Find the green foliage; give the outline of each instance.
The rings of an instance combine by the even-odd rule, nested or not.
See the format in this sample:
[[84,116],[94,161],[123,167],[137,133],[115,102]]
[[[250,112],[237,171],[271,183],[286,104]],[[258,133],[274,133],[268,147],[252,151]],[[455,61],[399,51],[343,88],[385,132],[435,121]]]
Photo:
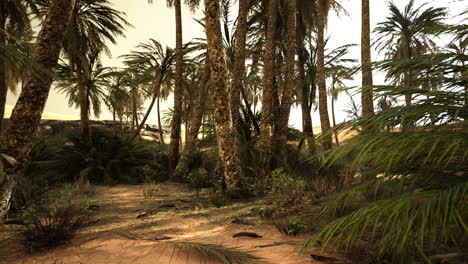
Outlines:
[[207,171],[203,168],[198,168],[194,170],[193,170],[187,175],[185,176],[185,180],[189,185],[190,187],[198,189],[212,187],[214,179],[213,179],[212,175],[210,175],[208,171]]
[[308,228],[307,227],[300,219],[292,218],[282,218],[284,219],[274,220],[273,223],[277,229],[277,230],[286,235],[291,236],[295,236],[304,231]]
[[[411,105],[389,107],[368,118],[362,118],[341,124],[336,130],[342,131],[351,129],[360,131],[365,126],[367,130],[346,142],[340,147],[325,154],[323,163],[325,167],[333,165],[348,156],[354,157],[351,167],[355,169],[366,168],[361,172],[363,183],[343,192],[323,207],[317,217],[322,218],[328,215],[342,215],[304,243],[306,247],[312,246],[320,238],[323,248],[336,247],[352,250],[365,244],[377,262],[406,263],[423,260],[427,263],[433,263],[431,255],[449,252],[465,252],[468,245],[468,210],[466,202],[468,195],[468,134],[466,128],[466,84],[458,66],[466,63],[467,57],[446,53],[422,56],[411,60],[397,60],[381,62],[380,67],[402,74],[409,69],[419,73],[427,71],[431,74],[420,74],[413,82],[424,88],[423,84],[429,82],[437,84],[439,90],[425,89],[414,89],[407,87],[383,86],[373,88],[376,98],[400,98],[406,95],[411,95],[412,101]],[[351,210],[344,210],[356,197],[360,197],[361,205]],[[407,123],[414,124],[411,129],[401,132],[400,128]]]
[[[71,181],[83,178],[95,183],[103,183],[108,184],[117,182],[124,183],[131,183],[142,182],[151,171],[161,171],[164,161],[164,157],[157,148],[155,144],[146,143],[142,141],[132,141],[124,135],[118,135],[106,130],[94,129],[88,138],[83,138],[80,132],[72,132],[63,139],[52,139],[53,141],[64,142],[63,145],[52,144],[53,150],[47,147],[51,145],[39,146],[42,148],[36,152],[32,152],[40,156],[32,155],[30,162],[31,166],[29,171],[33,174],[41,173],[43,170],[46,174],[57,172],[61,172],[65,180]],[[46,155],[53,151],[55,155]],[[39,172],[37,168],[43,168]],[[159,175],[159,177],[164,177],[164,175]]]
[[97,209],[96,205],[83,197],[76,185],[65,185],[59,188],[55,188],[48,191],[41,196],[29,201],[27,205],[21,210],[21,218],[25,224],[25,230],[21,232],[23,237],[22,242],[28,251],[50,249],[62,244],[66,240],[70,239],[78,228],[86,224],[89,215]]
[[271,172],[271,183],[273,191],[280,197],[280,201],[286,203],[290,204],[297,205],[301,202],[304,197],[305,193],[305,181],[302,179],[298,179],[287,173],[282,168],[275,170]]

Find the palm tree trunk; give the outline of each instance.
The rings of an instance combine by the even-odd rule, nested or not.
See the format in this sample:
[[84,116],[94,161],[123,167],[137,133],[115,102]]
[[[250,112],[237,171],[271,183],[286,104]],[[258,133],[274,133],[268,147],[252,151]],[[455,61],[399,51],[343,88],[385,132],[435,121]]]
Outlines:
[[132,122],[131,131],[133,132],[135,131],[135,127],[138,125],[137,116],[136,98],[136,92],[133,87],[132,98],[132,103],[131,101],[132,109]]
[[113,116],[113,128],[115,134],[116,132],[116,111],[114,107],[113,110],[113,114],[112,112]]
[[182,37],[182,27],[181,8],[181,4],[180,0],[175,0],[174,3],[175,10],[176,28],[176,66],[174,94],[174,103],[172,120],[171,125],[171,137],[169,149],[169,169],[173,170],[177,164],[179,157],[179,143],[181,131],[181,126],[183,99],[183,60]]
[[[9,209],[11,193],[15,183],[15,176],[18,171],[22,169],[31,150],[33,138],[38,128],[52,82],[52,75],[39,77],[33,74],[30,74],[14,108],[10,120],[10,124],[0,138],[0,152],[15,158],[18,164],[0,175],[0,218],[3,218]],[[49,11],[43,23],[42,28],[38,36],[33,57],[33,61],[37,63],[47,70],[54,71],[57,65],[67,24],[70,19],[75,2],[74,0],[52,0],[49,9]]]
[[[6,81],[6,66],[4,61],[0,59],[0,118],[1,116],[0,123],[0,133],[2,130],[3,118],[4,118],[8,88]],[[6,37],[4,32],[6,24],[6,17],[3,16],[5,15],[0,13],[0,45],[2,44],[6,44]]]
[[240,96],[241,91],[243,88],[243,82],[245,75],[245,52],[247,29],[248,4],[248,0],[239,0],[239,7],[235,37],[234,59],[233,82],[231,86],[230,97],[232,119],[233,121],[233,127],[237,129],[239,116]]
[[305,71],[304,50],[302,41],[298,42],[299,56],[299,63],[298,67],[301,84],[301,88],[299,91],[301,94],[301,106],[303,126],[303,134],[307,137],[307,141],[309,152],[314,153],[315,151],[315,142],[313,132],[312,119],[309,106],[309,89],[305,82]]
[[132,140],[135,140],[139,135],[141,130],[145,124],[153,108],[157,98],[159,98],[160,91],[163,77],[164,77],[163,74],[160,74],[156,85],[156,89],[153,96],[152,100],[142,120],[138,126],[132,138]]
[[80,100],[80,123],[83,135],[85,137],[89,135],[89,99],[87,93],[87,91],[83,91]]
[[369,0],[362,0],[362,17],[361,40],[361,53],[362,75],[362,87],[363,89],[361,94],[362,108],[362,117],[367,118],[374,115],[373,96],[372,87],[373,83],[373,79],[371,61],[371,55],[370,32],[370,15]]
[[164,135],[161,123],[160,108],[160,96],[158,96],[157,101],[157,111],[158,125],[159,129],[160,143],[165,144],[164,139]]
[[206,98],[208,91],[208,85],[210,78],[210,71],[209,60],[207,59],[200,87],[201,88],[198,92],[198,94],[195,107],[193,108],[192,112],[190,125],[186,132],[187,137],[181,157],[179,160],[177,165],[171,176],[171,180],[180,180],[188,171],[189,166],[197,146],[199,132],[202,121],[206,103]]
[[287,3],[287,34],[286,39],[287,43],[286,52],[286,68],[285,85],[282,96],[277,130],[278,132],[276,147],[277,152],[281,155],[286,154],[287,137],[289,117],[292,103],[292,96],[294,88],[294,73],[295,65],[296,43],[296,36],[297,32],[296,25],[296,0],[289,0]]
[[223,43],[220,22],[220,9],[218,0],[205,0],[206,28],[208,47],[208,54],[210,62],[210,75],[213,99],[215,123],[218,148],[219,161],[221,162],[228,194],[234,197],[238,197],[242,195],[243,189],[243,175],[238,154],[238,147],[236,143],[235,130],[232,125],[232,117],[229,106],[224,98],[228,98],[229,94],[227,85],[228,75],[225,57],[225,49]]
[[[412,58],[411,53],[411,49],[410,42],[409,38],[404,37],[402,38],[403,46],[403,55],[404,59],[410,59]],[[404,85],[405,85],[407,89],[413,89],[412,72],[413,71],[409,70],[405,72],[404,77]],[[403,120],[402,127],[402,132],[406,132],[409,131],[412,126],[412,122],[407,120]],[[410,94],[405,94],[405,102],[406,106],[410,106],[412,103],[412,95]]]
[[[324,13],[326,9],[324,0],[319,0],[319,8],[317,26],[318,30],[317,33],[318,37],[317,48],[317,76],[318,80],[319,100],[319,110],[321,125],[321,129],[323,134],[327,133],[330,129],[330,123],[328,111],[328,107],[326,85],[325,77],[324,58],[324,48],[325,44],[324,40],[325,24],[325,15]],[[327,150],[332,148],[332,137],[330,133],[323,139],[322,144],[323,148]]]
[[84,82],[82,68],[82,64],[78,65],[77,73],[78,79],[79,92],[80,114],[80,124],[82,131],[83,136],[85,137],[89,135],[89,103],[88,92],[87,87],[83,85]]
[[262,101],[262,112],[260,126],[260,134],[258,142],[258,150],[265,155],[269,155],[271,152],[271,137],[273,130],[272,122],[273,120],[273,112],[272,108],[273,104],[273,96],[275,72],[275,59],[276,41],[275,37],[276,33],[276,27],[278,12],[277,0],[268,0],[268,20],[267,24],[266,37],[264,65],[264,85]]
[[[331,102],[332,119],[333,124],[333,128],[336,128],[335,110],[334,103],[335,99],[333,96]],[[334,134],[334,135],[337,146],[339,146],[338,130],[337,132],[335,129]]]

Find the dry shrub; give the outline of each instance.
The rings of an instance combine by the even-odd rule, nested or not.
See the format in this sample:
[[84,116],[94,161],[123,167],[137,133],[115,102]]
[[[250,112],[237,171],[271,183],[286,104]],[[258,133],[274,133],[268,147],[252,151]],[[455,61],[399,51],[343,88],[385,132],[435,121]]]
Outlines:
[[73,237],[76,230],[89,222],[89,217],[92,212],[89,199],[81,194],[83,190],[76,185],[67,185],[54,189],[46,193],[43,198],[29,205],[22,210],[21,216],[25,224],[25,228],[22,232],[22,243],[29,252],[33,251],[50,249],[58,246]]
[[147,199],[153,197],[157,195],[161,188],[162,187],[158,184],[154,182],[148,182],[143,185],[142,193],[143,197]]

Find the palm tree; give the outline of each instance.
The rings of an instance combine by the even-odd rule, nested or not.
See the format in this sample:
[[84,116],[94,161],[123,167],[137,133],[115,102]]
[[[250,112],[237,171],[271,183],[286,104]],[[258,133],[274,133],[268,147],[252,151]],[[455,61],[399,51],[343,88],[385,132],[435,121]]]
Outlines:
[[207,102],[206,98],[209,91],[210,69],[209,61],[207,58],[205,64],[201,78],[197,83],[197,93],[195,105],[191,111],[191,115],[190,126],[188,126],[187,135],[187,139],[180,159],[176,167],[171,176],[171,179],[181,179],[188,171],[189,166],[196,148],[198,139],[199,132],[202,122],[203,116]]
[[243,81],[245,77],[245,70],[246,48],[247,31],[248,31],[247,25],[247,21],[249,6],[249,0],[238,0],[239,4],[237,23],[235,34],[234,61],[234,65],[231,89],[230,96],[231,110],[233,122],[233,126],[237,129],[237,125],[239,116],[240,94],[243,88]]
[[[38,79],[37,75],[30,74],[14,108],[10,119],[11,123],[0,138],[0,152],[17,159],[18,165],[11,169],[6,171],[0,181],[0,219],[7,213],[9,207],[12,190],[14,186],[16,172],[23,167],[31,149],[33,137],[37,130],[52,82],[52,76]],[[33,61],[49,71],[54,71],[57,65],[67,25],[70,20],[75,2],[74,0],[52,0],[50,6],[49,11],[37,39]]]
[[[402,12],[393,2],[389,3],[390,14],[385,22],[380,22],[374,31],[378,37],[374,43],[379,51],[385,51],[386,58],[394,60],[405,59],[413,59],[427,52],[434,52],[437,46],[430,37],[435,33],[434,29],[443,25],[442,21],[447,15],[445,8],[426,7],[425,4],[418,7],[414,7],[414,0],[410,0]],[[401,84],[408,88],[416,88],[414,85],[415,72],[409,69],[402,75],[388,77],[394,78],[397,84]],[[410,105],[412,98],[411,93],[407,93],[405,96],[406,105]],[[410,124],[405,124],[402,128],[407,129]]]
[[106,97],[104,101],[106,105],[111,112],[113,116],[113,126],[115,131],[117,128],[117,117],[119,119],[121,129],[123,125],[123,118],[125,110],[125,102],[128,102],[130,99],[127,90],[128,85],[127,84],[125,76],[125,71],[121,69],[110,68],[106,76],[108,80],[106,90],[107,90]]
[[284,155],[286,151],[287,139],[288,125],[294,87],[294,74],[295,64],[297,29],[296,25],[297,13],[297,4],[296,0],[289,0],[286,5],[287,15],[286,55],[286,61],[285,65],[286,69],[285,83],[282,95],[277,131],[278,131],[276,146],[276,149],[280,155]]
[[308,148],[311,153],[315,153],[315,144],[312,121],[311,110],[311,95],[315,94],[315,81],[309,82],[306,79],[307,50],[305,46],[306,39],[312,32],[314,24],[314,14],[316,14],[315,4],[313,1],[303,0],[298,0],[297,19],[297,50],[298,58],[299,86],[297,90],[297,94],[301,105],[303,132],[307,138]]
[[[335,103],[338,98],[339,94],[345,86],[343,80],[352,80],[354,73],[354,69],[346,64],[351,63],[356,63],[357,61],[353,59],[342,58],[350,53],[349,49],[355,45],[350,44],[348,45],[344,45],[335,49],[328,54],[327,53],[326,59],[330,58],[326,63],[326,69],[328,73],[328,76],[331,80],[331,85],[329,91],[331,98],[331,103],[332,119],[333,127],[336,128]],[[338,131],[334,129],[334,135],[336,144],[339,145]]]
[[[173,116],[171,123],[171,137],[169,151],[169,166],[170,170],[174,170],[179,158],[179,143],[181,132],[182,115],[183,97],[183,50],[182,27],[181,4],[181,0],[166,0],[167,5],[170,7],[174,7],[175,11],[176,39],[176,58],[175,75],[174,98]],[[201,0],[185,0],[184,2],[193,12],[199,5]],[[153,0],[148,0],[151,4]]]
[[[31,26],[28,11],[29,13],[28,7],[33,4],[30,0],[2,0],[0,3],[0,45],[7,46],[5,45],[15,43],[19,40],[24,40],[25,36],[31,36]],[[0,118],[3,120],[8,89],[14,89],[16,85],[15,78],[11,78],[11,74],[13,73],[17,74],[22,72],[13,72],[11,67],[8,67],[4,60],[0,60]],[[2,122],[0,122],[0,132],[2,128]]]
[[[334,9],[338,12],[343,10],[340,4],[335,0],[318,0],[317,11],[318,9],[317,28],[317,81],[319,96],[319,111],[321,123],[321,127],[322,133],[326,133],[330,128],[330,121],[328,111],[328,109],[325,68],[325,27],[326,27],[329,10]],[[331,134],[325,134],[322,144],[324,149],[330,149],[332,146],[332,138]]]
[[362,108],[362,115],[364,118],[372,116],[374,114],[373,97],[372,90],[373,80],[371,64],[371,55],[370,32],[370,13],[369,0],[362,0],[362,12],[361,41],[361,53],[362,75],[362,87],[364,88],[361,94]]
[[148,94],[152,99],[145,115],[135,131],[134,138],[136,138],[145,124],[157,100],[160,96],[161,88],[168,77],[171,77],[171,72],[173,67],[173,63],[175,58],[173,49],[167,47],[164,49],[162,45],[157,41],[153,39],[150,39],[148,44],[141,44],[136,47],[141,50],[131,52],[130,54],[122,56],[125,60],[124,63],[130,68],[137,68],[143,76],[143,81],[148,87]]
[[268,0],[267,7],[267,16],[266,39],[264,57],[264,74],[263,72],[264,83],[262,101],[260,132],[258,143],[258,150],[265,155],[269,155],[271,152],[271,142],[270,138],[273,130],[273,112],[272,108],[273,104],[273,96],[275,73],[276,38],[276,28],[278,12],[278,0]]
[[[82,110],[86,110],[84,118],[85,120],[89,120],[89,117],[91,110],[95,117],[99,118],[101,111],[101,104],[107,97],[105,90],[109,85],[108,74],[108,68],[102,66],[102,64],[97,60],[97,56],[94,58],[89,58],[89,69],[86,69],[87,75],[82,80],[78,81],[78,74],[72,71],[71,67],[68,65],[64,65],[60,67],[59,75],[62,77],[58,82],[56,88],[67,96],[69,101],[69,105],[78,107]],[[85,100],[85,106],[84,108],[82,100]],[[84,94],[87,98],[80,98]]]
[[228,194],[232,196],[237,197],[241,195],[243,188],[243,176],[238,155],[238,148],[236,144],[235,134],[235,130],[232,126],[232,116],[230,112],[230,108],[225,99],[229,96],[227,84],[228,78],[227,67],[225,57],[225,51],[223,43],[220,22],[220,13],[219,2],[216,0],[205,0],[206,28],[208,47],[208,53],[210,69],[210,77],[214,108],[214,117],[215,121],[219,160],[223,171]]
[[[81,118],[81,127],[85,136],[89,133],[88,120],[89,105],[86,98],[90,97],[86,93],[85,80],[89,78],[90,60],[103,52],[109,54],[108,43],[116,44],[116,36],[124,36],[124,30],[126,26],[131,26],[125,19],[125,13],[118,11],[111,6],[110,0],[77,0],[71,20],[67,28],[64,43],[64,50],[65,56],[68,60],[72,70],[76,72],[76,79],[79,89],[80,114]],[[39,1],[40,8],[40,12],[46,12],[48,7],[47,4],[50,0]]]

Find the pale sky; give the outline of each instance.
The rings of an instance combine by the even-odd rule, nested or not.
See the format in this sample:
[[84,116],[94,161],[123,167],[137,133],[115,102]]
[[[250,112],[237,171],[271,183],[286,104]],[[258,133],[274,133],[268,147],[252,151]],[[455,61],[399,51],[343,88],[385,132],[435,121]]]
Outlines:
[[[166,7],[165,0],[155,0],[153,4],[148,4],[148,0],[111,0],[115,8],[126,13],[128,20],[135,27],[127,29],[126,38],[119,38],[117,45],[111,45],[112,58],[103,58],[103,65],[108,66],[121,66],[118,57],[128,52],[141,42],[146,42],[151,38],[158,40],[161,44],[175,47],[175,26],[174,9]],[[338,17],[334,14],[330,15],[328,24],[327,35],[331,36],[328,48],[334,48],[349,43],[360,44],[361,16],[361,0],[341,0],[342,4],[348,12],[349,16],[342,15]],[[205,37],[202,27],[192,19],[203,17],[201,10],[192,15],[187,8],[183,8],[183,39],[184,43],[196,37]],[[47,112],[75,116],[79,117],[79,110],[68,106],[68,100],[62,95],[52,89],[45,110]],[[468,7],[468,1],[452,0],[416,0],[417,5],[428,2],[432,6],[443,7],[449,7],[450,17],[457,15]],[[387,0],[371,0],[371,30],[380,22],[384,21],[388,13]],[[341,122],[347,117],[343,110],[348,109],[350,101],[346,94],[341,94],[336,105],[336,112],[337,122]],[[300,129],[302,122],[300,109],[292,109],[291,113],[290,124]],[[346,86],[358,86],[361,82],[361,74],[357,74],[354,81],[347,82]],[[356,46],[349,57],[360,60],[360,47]],[[383,74],[374,73],[375,84],[383,84]],[[13,106],[18,96],[10,94],[7,100],[7,104]],[[156,125],[156,112],[154,109],[149,118],[148,123]],[[104,108],[100,119],[112,119],[111,114]],[[162,111],[172,106],[172,97],[162,104]],[[407,4],[409,0],[396,0],[394,1],[401,9]],[[314,126],[318,126],[320,122],[319,115],[315,113],[313,119]],[[449,19],[449,23],[460,23],[460,17]],[[374,61],[382,58],[374,50],[372,56]],[[445,43],[449,40],[441,39],[439,43]],[[355,98],[356,103],[360,103],[359,98]]]

